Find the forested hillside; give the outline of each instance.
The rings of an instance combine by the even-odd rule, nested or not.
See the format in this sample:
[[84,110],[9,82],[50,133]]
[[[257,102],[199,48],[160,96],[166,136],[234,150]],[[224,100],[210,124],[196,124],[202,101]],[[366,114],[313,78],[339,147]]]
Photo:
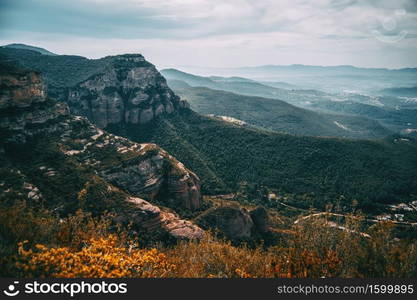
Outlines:
[[210,194],[223,193],[235,190],[242,181],[266,185],[287,193],[304,194],[313,194],[318,207],[333,202],[342,194],[348,204],[355,199],[364,207],[378,206],[378,203],[386,203],[397,202],[411,199],[417,187],[417,145],[413,139],[403,139],[392,136],[382,141],[356,141],[343,139],[329,138],[298,137],[290,135],[267,132],[233,125],[214,119],[201,116],[187,109],[180,114],[167,118],[160,118],[149,124],[141,130],[127,129],[127,136],[140,142],[155,142],[178,158],[199,175],[203,182],[203,191]]

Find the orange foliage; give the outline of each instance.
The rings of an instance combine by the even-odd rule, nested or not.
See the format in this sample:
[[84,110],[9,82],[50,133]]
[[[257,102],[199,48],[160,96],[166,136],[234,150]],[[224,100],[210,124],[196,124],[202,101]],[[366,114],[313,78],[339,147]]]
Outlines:
[[15,265],[29,276],[75,278],[73,277],[98,278],[143,277],[141,278],[160,277],[164,277],[175,267],[167,261],[165,255],[159,252],[155,249],[145,250],[141,250],[134,247],[137,245],[130,245],[129,248],[117,246],[118,240],[113,234],[105,238],[91,239],[87,246],[78,251],[72,251],[69,247],[55,248],[48,248],[39,244],[35,246],[36,251],[24,249],[24,243],[19,243],[19,250],[20,258]]

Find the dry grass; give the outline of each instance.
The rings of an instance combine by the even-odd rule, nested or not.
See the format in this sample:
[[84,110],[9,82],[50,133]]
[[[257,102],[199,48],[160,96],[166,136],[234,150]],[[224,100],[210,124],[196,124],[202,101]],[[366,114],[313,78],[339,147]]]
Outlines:
[[21,202],[12,207],[0,209],[0,232],[1,242],[0,275],[12,277],[45,276],[74,277],[185,277],[197,278],[218,277],[225,278],[248,277],[260,278],[271,277],[401,277],[417,277],[417,242],[412,240],[398,240],[393,234],[393,224],[384,221],[367,228],[363,227],[361,216],[346,217],[341,224],[346,230],[340,230],[328,225],[334,220],[327,218],[309,219],[299,224],[288,227],[287,233],[282,235],[279,245],[268,247],[261,245],[254,248],[245,245],[233,246],[230,242],[217,239],[208,233],[201,241],[183,241],[171,247],[159,246],[158,250],[152,249],[139,249],[136,241],[129,236],[129,230],[115,227],[111,224],[111,216],[95,217],[80,211],[74,215],[61,220],[48,210],[33,210]]

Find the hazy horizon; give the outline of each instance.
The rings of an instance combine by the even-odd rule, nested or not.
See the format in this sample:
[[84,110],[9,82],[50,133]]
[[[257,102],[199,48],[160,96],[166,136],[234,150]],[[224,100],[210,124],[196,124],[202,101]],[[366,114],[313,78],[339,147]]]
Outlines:
[[[362,67],[354,65],[328,65],[306,64],[299,64],[296,63],[292,64],[274,64],[252,65],[244,65],[233,67],[226,68],[218,66],[218,67],[213,66],[195,65],[180,65],[173,67],[169,66],[163,67],[157,67],[160,69],[176,69],[180,71],[186,72],[182,68],[186,69],[191,68],[200,69],[198,68],[209,70],[230,69],[251,68],[264,67],[268,67],[272,66],[279,67],[303,66],[310,67],[350,67],[368,69],[383,69],[392,70],[409,69],[407,68],[413,69],[417,68],[417,66],[412,66],[400,68],[371,67]],[[56,53],[47,48],[37,45],[28,44],[23,41],[16,41],[9,44],[1,44],[0,47],[7,46],[14,44],[36,47],[46,50],[58,55],[77,55],[73,53]],[[117,55],[134,54],[139,54],[143,55],[146,60],[146,56],[139,52],[126,52],[124,53],[112,54],[106,55],[99,57],[91,57],[80,55],[89,59],[99,59],[103,58],[107,56]]]
[[270,65],[291,65],[296,64],[320,66],[332,66],[349,65],[358,67],[395,69],[417,67],[417,3],[412,0],[390,1],[352,0],[282,1],[265,0],[253,2],[242,0],[219,1],[195,0],[129,0],[122,3],[114,0],[77,0],[67,3],[48,0],[2,0],[0,4],[0,44],[21,43],[41,47],[58,54],[80,55],[91,58],[127,53],[141,53],[159,68],[185,68],[189,67],[212,68],[228,68]]

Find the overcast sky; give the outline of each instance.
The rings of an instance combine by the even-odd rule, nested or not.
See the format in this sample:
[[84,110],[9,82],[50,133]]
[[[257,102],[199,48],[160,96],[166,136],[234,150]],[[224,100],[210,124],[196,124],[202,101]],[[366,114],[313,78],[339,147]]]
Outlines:
[[39,46],[59,54],[75,54],[95,58],[112,54],[141,53],[150,61],[160,67],[202,66],[219,67],[252,66],[270,64],[349,65],[386,68],[417,67],[417,0],[277,0],[72,0],[68,1],[48,0],[0,0],[0,44],[23,43]]

